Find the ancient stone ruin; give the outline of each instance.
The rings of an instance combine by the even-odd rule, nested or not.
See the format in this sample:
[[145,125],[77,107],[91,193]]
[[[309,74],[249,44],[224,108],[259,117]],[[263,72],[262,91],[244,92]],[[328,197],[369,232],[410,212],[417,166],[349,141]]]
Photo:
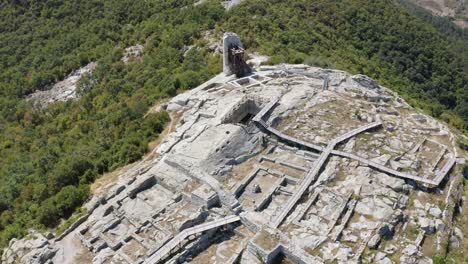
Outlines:
[[245,51],[238,35],[231,32],[226,32],[223,37],[223,71],[226,75],[235,74],[238,78],[250,72],[250,69],[246,62],[245,57]]
[[[284,260],[294,263],[429,263],[434,252],[442,252],[444,241],[451,240],[453,205],[459,198],[459,178],[452,169],[457,159],[454,137],[445,125],[414,110],[396,94],[365,76],[301,65],[260,66],[258,71],[241,78],[223,73],[194,89],[173,98],[166,107],[173,117],[180,116],[175,130],[166,137],[152,158],[140,163],[113,184],[100,190],[86,206],[89,212],[57,239],[36,234],[36,240],[13,240],[1,259],[6,264],[20,260],[33,263],[72,263],[77,259],[98,263],[268,263]],[[228,34],[224,37],[225,51],[234,45],[241,46],[237,36]],[[225,71],[232,70],[229,58],[225,56]]]

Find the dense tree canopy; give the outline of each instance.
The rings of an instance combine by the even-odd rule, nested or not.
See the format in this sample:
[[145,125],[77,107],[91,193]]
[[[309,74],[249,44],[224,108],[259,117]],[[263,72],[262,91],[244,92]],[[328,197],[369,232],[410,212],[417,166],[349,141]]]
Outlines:
[[[169,118],[165,111],[146,115],[149,107],[161,98],[175,95],[178,89],[188,89],[199,84],[220,70],[220,57],[214,57],[204,49],[194,49],[184,54],[183,47],[192,43],[202,29],[210,29],[221,18],[224,11],[220,5],[207,5],[194,9],[180,9],[188,3],[181,1],[87,1],[63,1],[50,0],[40,1],[2,3],[0,10],[1,23],[0,44],[0,157],[0,247],[5,245],[10,238],[24,235],[27,227],[33,226],[40,228],[55,226],[61,218],[67,217],[88,198],[89,186],[100,174],[137,160],[147,151],[148,142],[156,137],[163,129]],[[97,61],[97,68],[78,82],[81,100],[56,103],[44,109],[36,109],[23,97],[37,89],[43,89],[89,61]],[[145,54],[142,59],[125,64],[121,60],[123,48],[136,43],[145,43]]]
[[362,73],[378,80],[384,85],[399,92],[414,105],[423,108],[433,115],[441,118],[465,132],[468,128],[468,62],[467,37],[451,27],[447,27],[445,32],[443,27],[436,28],[416,17],[396,3],[388,0],[366,1],[353,1],[349,0],[337,1],[322,0],[310,1],[304,0],[272,1],[260,0],[247,3],[233,10],[226,23],[226,28],[241,32],[249,47],[258,48],[264,53],[273,55],[271,62],[315,63],[321,66],[330,66],[356,73]]
[[[61,219],[67,217],[86,200],[89,194],[89,186],[99,175],[140,158],[147,150],[147,144],[161,132],[169,118],[165,112],[146,115],[149,107],[160,99],[175,95],[178,91],[194,87],[221,71],[221,58],[203,47],[203,31],[212,30],[219,35],[224,31],[234,31],[240,34],[247,48],[271,56],[271,63],[304,63],[337,68],[355,73],[364,73],[399,92],[413,104],[463,130],[468,130],[467,43],[463,35],[436,28],[395,2],[387,0],[366,1],[296,0],[248,0],[226,12],[217,1],[213,0],[194,7],[190,0],[67,0],[15,1],[0,2],[0,158],[0,248],[12,237],[24,235],[27,227],[45,228],[55,226]],[[38,89],[45,89],[71,72],[91,61],[96,61],[98,65],[94,71],[80,80],[78,90],[82,97],[78,100],[52,104],[44,109],[36,109],[23,97]],[[138,43],[145,44],[143,58],[124,64],[121,60],[123,48]],[[187,51],[192,44],[198,46]]]

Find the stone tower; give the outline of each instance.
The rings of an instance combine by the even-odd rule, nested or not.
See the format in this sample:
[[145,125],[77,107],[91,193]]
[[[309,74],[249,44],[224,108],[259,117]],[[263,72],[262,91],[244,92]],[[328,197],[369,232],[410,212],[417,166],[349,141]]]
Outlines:
[[238,35],[234,33],[230,32],[225,32],[223,38],[223,72],[227,75],[236,74],[239,78],[250,71],[250,67],[246,64],[244,57],[244,51],[243,46]]

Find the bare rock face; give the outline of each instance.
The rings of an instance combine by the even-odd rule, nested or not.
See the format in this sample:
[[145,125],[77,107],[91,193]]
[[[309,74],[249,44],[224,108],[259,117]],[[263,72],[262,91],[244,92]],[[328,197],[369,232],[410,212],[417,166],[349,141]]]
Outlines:
[[58,250],[57,248],[52,247],[46,238],[32,229],[31,234],[33,238],[29,239],[18,240],[14,239],[10,241],[9,247],[5,250],[2,256],[2,263],[8,264],[19,263],[17,262],[26,263],[31,263],[38,264],[47,263],[53,259]]
[[94,61],[85,66],[73,72],[69,75],[63,80],[55,84],[51,87],[44,90],[39,90],[27,96],[27,100],[33,101],[33,104],[39,107],[45,107],[50,104],[55,102],[71,100],[77,98],[76,88],[77,83],[80,78],[84,75],[92,72],[92,71],[97,65]]
[[400,263],[424,263],[432,258],[423,248],[433,248],[438,255],[444,252],[438,245],[448,243],[456,247],[463,238],[451,222],[452,204],[460,198],[456,187],[461,175],[452,169],[457,158],[454,136],[445,125],[414,110],[396,94],[363,75],[352,76],[344,72],[301,65],[258,66],[258,71],[241,78],[220,74],[197,88],[176,96],[167,104],[166,111],[180,117],[175,130],[163,139],[153,158],[138,165],[113,184],[102,189],[84,206],[89,210],[65,235],[54,238],[50,236],[13,240],[2,256],[2,262],[73,263],[84,258],[93,263],[174,263],[188,261],[199,263],[240,263],[275,262],[281,256],[295,263],[355,263],[361,260],[374,263],[390,263],[399,257]]
[[367,76],[360,74],[352,76],[352,79],[364,87],[370,89],[376,89],[380,87],[376,82]]
[[[90,62],[90,63],[74,71],[62,80],[56,83],[50,87],[46,87],[33,93],[28,95],[26,99],[32,101],[35,106],[40,107],[45,107],[50,104],[57,102],[72,100],[78,98],[77,89],[77,84],[81,77],[82,77],[86,74],[91,74],[96,67],[97,66],[96,62]],[[123,56],[121,60],[125,63],[138,58],[142,55],[144,46],[137,44],[137,45],[126,48],[124,52]]]
[[139,44],[136,44],[138,45],[128,47],[126,48],[123,56],[121,60],[125,63],[127,63],[132,59],[133,59],[137,58],[141,56],[143,52],[143,45]]
[[423,217],[419,218],[419,224],[422,229],[428,234],[433,234],[435,231],[435,224],[433,220],[426,218]]

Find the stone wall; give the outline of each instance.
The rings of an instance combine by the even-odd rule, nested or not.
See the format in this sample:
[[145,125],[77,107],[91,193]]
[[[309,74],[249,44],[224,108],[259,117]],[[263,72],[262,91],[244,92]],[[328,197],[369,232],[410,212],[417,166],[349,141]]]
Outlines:
[[234,46],[240,47],[242,48],[243,46],[238,35],[232,32],[226,32],[223,37],[223,72],[227,75],[235,74],[232,68],[232,66],[229,62],[229,57],[228,59],[229,51],[229,47]]
[[234,105],[234,107],[221,118],[221,123],[237,123],[241,122],[244,117],[248,114],[252,114],[252,118],[258,113],[259,113],[263,106],[266,102],[263,98],[251,96],[246,96],[241,99],[238,103]]

